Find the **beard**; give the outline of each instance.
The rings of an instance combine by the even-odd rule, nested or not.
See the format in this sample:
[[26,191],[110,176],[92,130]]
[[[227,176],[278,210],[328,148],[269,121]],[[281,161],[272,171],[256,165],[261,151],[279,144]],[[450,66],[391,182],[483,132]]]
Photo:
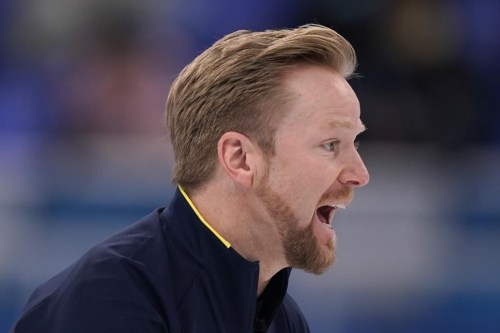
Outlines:
[[[315,274],[322,274],[334,263],[335,259],[336,242],[335,235],[328,242],[324,248],[318,242],[313,231],[313,218],[309,225],[301,228],[299,220],[292,210],[291,206],[287,204],[280,194],[273,190],[269,185],[267,174],[257,189],[257,195],[264,204],[268,213],[276,222],[279,229],[282,244],[287,262],[291,267],[301,269],[307,272]],[[337,194],[330,194],[324,197],[342,197],[348,192],[352,197],[352,191],[342,191]]]

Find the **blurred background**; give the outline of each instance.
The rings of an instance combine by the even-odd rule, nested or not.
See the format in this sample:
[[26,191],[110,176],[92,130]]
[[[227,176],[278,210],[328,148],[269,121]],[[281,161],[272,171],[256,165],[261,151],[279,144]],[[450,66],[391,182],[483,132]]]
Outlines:
[[336,266],[320,277],[295,271],[289,289],[302,307],[313,332],[500,332],[500,2],[496,0],[308,0],[190,0],[4,0],[0,2],[0,332],[6,332],[20,312],[33,288],[81,256],[89,247],[169,201],[174,189],[170,183],[172,155],[168,137],[162,126],[162,113],[170,84],[182,67],[217,39],[234,30],[292,27],[311,22],[331,26],[351,41],[358,53],[361,78],[350,81],[361,100],[363,121],[369,129],[361,138],[361,153],[371,173],[371,184],[358,192],[355,202],[335,219],[339,246]]

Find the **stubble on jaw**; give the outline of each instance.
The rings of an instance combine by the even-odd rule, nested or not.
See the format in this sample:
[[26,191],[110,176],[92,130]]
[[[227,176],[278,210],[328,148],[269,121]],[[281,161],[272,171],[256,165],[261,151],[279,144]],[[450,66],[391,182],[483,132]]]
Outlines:
[[263,178],[256,191],[257,195],[264,204],[269,214],[276,222],[279,229],[282,245],[284,249],[286,260],[290,267],[301,269],[307,272],[315,274],[322,274],[335,262],[335,238],[330,239],[326,245],[326,249],[322,248],[315,237],[313,230],[313,220],[306,228],[300,228],[298,219],[293,212],[292,208],[285,202],[283,198],[268,185],[268,175],[266,174]]

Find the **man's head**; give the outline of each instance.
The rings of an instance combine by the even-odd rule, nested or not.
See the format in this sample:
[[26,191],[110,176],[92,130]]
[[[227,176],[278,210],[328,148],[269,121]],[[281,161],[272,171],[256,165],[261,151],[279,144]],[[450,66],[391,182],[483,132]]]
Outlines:
[[187,190],[195,190],[211,179],[214,175],[217,164],[217,142],[223,134],[230,131],[239,132],[254,140],[261,150],[270,156],[274,155],[274,135],[280,121],[286,113],[286,106],[289,101],[288,91],[283,85],[284,76],[291,69],[302,64],[314,65],[329,68],[346,78],[352,75],[356,66],[356,58],[352,46],[341,36],[333,30],[317,25],[306,25],[296,29],[286,30],[272,30],[261,32],[239,31],[230,34],[218,41],[199,56],[183,70],[173,84],[167,101],[166,121],[171,137],[175,158],[173,181],[181,185]]
[[183,70],[173,85],[167,104],[166,118],[171,134],[175,156],[174,181],[193,192],[205,186],[216,196],[223,196],[230,203],[224,207],[225,211],[232,211],[232,223],[244,222],[246,242],[254,242],[256,236],[262,245],[253,260],[265,258],[278,262],[277,266],[291,266],[315,273],[323,273],[335,260],[335,233],[331,225],[337,208],[345,207],[352,199],[355,188],[366,184],[369,178],[367,170],[356,149],[356,137],[365,129],[360,119],[359,101],[346,79],[353,74],[356,64],[354,50],[345,39],[330,29],[315,24],[296,29],[259,32],[240,31],[225,37],[202,54]]

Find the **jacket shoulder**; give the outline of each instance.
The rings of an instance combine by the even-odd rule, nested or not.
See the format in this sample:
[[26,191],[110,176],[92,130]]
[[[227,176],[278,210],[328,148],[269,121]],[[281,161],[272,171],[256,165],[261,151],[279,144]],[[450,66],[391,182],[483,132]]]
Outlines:
[[165,316],[164,309],[158,300],[158,289],[154,287],[155,281],[147,271],[151,266],[149,257],[158,258],[159,249],[164,250],[159,231],[157,214],[153,213],[135,224],[91,249],[78,261],[36,289],[29,300],[23,314],[13,329],[12,332],[86,332],[135,332],[147,327],[149,332],[163,332],[165,328],[163,320]]

